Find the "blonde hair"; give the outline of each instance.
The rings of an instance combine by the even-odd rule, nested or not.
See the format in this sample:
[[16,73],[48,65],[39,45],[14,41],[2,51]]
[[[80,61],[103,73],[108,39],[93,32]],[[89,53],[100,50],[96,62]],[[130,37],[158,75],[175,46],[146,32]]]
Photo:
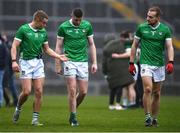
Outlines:
[[36,21],[43,21],[45,17],[47,19],[48,19],[48,15],[46,14],[47,13],[42,10],[38,10],[34,13],[33,18],[33,20]]

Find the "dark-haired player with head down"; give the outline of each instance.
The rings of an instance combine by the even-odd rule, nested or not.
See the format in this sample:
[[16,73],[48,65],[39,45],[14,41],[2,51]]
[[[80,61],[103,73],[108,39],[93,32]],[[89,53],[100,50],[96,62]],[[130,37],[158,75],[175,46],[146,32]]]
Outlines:
[[[96,48],[94,43],[92,27],[89,21],[83,20],[83,13],[82,9],[78,8],[76,8],[72,10],[71,19],[66,21],[59,26],[58,29],[57,36],[56,51],[57,53],[61,53],[64,50],[65,53],[69,59],[69,61],[65,62],[64,63],[64,69],[63,69],[66,80],[67,87],[68,93],[69,106],[70,116],[69,121],[71,126],[79,126],[76,115],[76,110],[77,108],[82,102],[87,93],[88,87],[88,45],[89,43],[89,48],[90,50],[92,63],[91,68],[91,73],[96,73],[97,69]],[[61,65],[58,59],[55,62],[56,73],[62,73]]]

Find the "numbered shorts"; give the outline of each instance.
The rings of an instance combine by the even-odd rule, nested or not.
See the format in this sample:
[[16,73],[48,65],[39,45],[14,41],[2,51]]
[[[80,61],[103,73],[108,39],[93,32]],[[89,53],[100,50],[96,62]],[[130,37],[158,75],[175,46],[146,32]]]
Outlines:
[[19,60],[20,68],[20,78],[23,79],[36,79],[45,77],[44,68],[44,64],[42,59],[40,59],[34,58],[36,59],[26,60],[21,59]]
[[69,77],[75,77],[81,80],[88,80],[89,73],[88,70],[88,62],[79,62],[67,61],[65,62],[64,63],[64,76]]
[[164,81],[165,79],[165,66],[160,67],[156,66],[152,66],[145,64],[141,64],[141,77],[147,76],[152,77],[153,81],[156,82]]

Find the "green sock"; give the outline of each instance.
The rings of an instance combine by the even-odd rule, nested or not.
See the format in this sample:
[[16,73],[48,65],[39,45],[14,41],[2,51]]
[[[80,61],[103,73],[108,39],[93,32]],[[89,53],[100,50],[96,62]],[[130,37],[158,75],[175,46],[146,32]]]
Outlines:
[[76,117],[76,112],[71,112],[70,115],[71,119],[77,118]]
[[151,117],[150,113],[146,113],[145,116],[146,121],[147,119],[151,118]]

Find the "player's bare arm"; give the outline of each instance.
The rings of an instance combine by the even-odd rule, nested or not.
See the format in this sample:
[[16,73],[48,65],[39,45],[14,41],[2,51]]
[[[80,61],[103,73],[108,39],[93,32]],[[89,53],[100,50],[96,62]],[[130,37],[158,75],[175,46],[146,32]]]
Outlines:
[[166,44],[168,56],[168,61],[174,61],[174,51],[172,43],[172,40],[166,40]]
[[[62,50],[63,40],[62,38],[57,38],[55,51],[56,53],[61,54]],[[62,69],[61,62],[57,59],[55,59],[55,72],[58,74],[62,74]]]
[[67,61],[68,59],[64,54],[60,55],[58,54],[49,47],[48,43],[47,43],[43,45],[43,48],[44,52],[48,54],[48,55],[53,57],[62,61]]
[[20,68],[17,62],[17,56],[16,58],[17,54],[17,48],[20,44],[20,41],[15,39],[14,40],[12,44],[11,52],[12,60],[12,67],[13,71],[18,72],[19,72]]
[[121,53],[112,53],[112,58],[129,58],[130,56],[130,50],[129,52]]
[[96,53],[96,49],[94,41],[93,36],[92,36],[88,37],[89,44],[90,46],[89,45],[90,49],[92,64],[91,69],[91,73],[95,73],[97,70],[97,60]]
[[128,62],[134,62],[134,59],[136,54],[136,50],[138,46],[139,40],[139,39],[134,38],[134,40],[131,48],[130,57],[130,61]]

